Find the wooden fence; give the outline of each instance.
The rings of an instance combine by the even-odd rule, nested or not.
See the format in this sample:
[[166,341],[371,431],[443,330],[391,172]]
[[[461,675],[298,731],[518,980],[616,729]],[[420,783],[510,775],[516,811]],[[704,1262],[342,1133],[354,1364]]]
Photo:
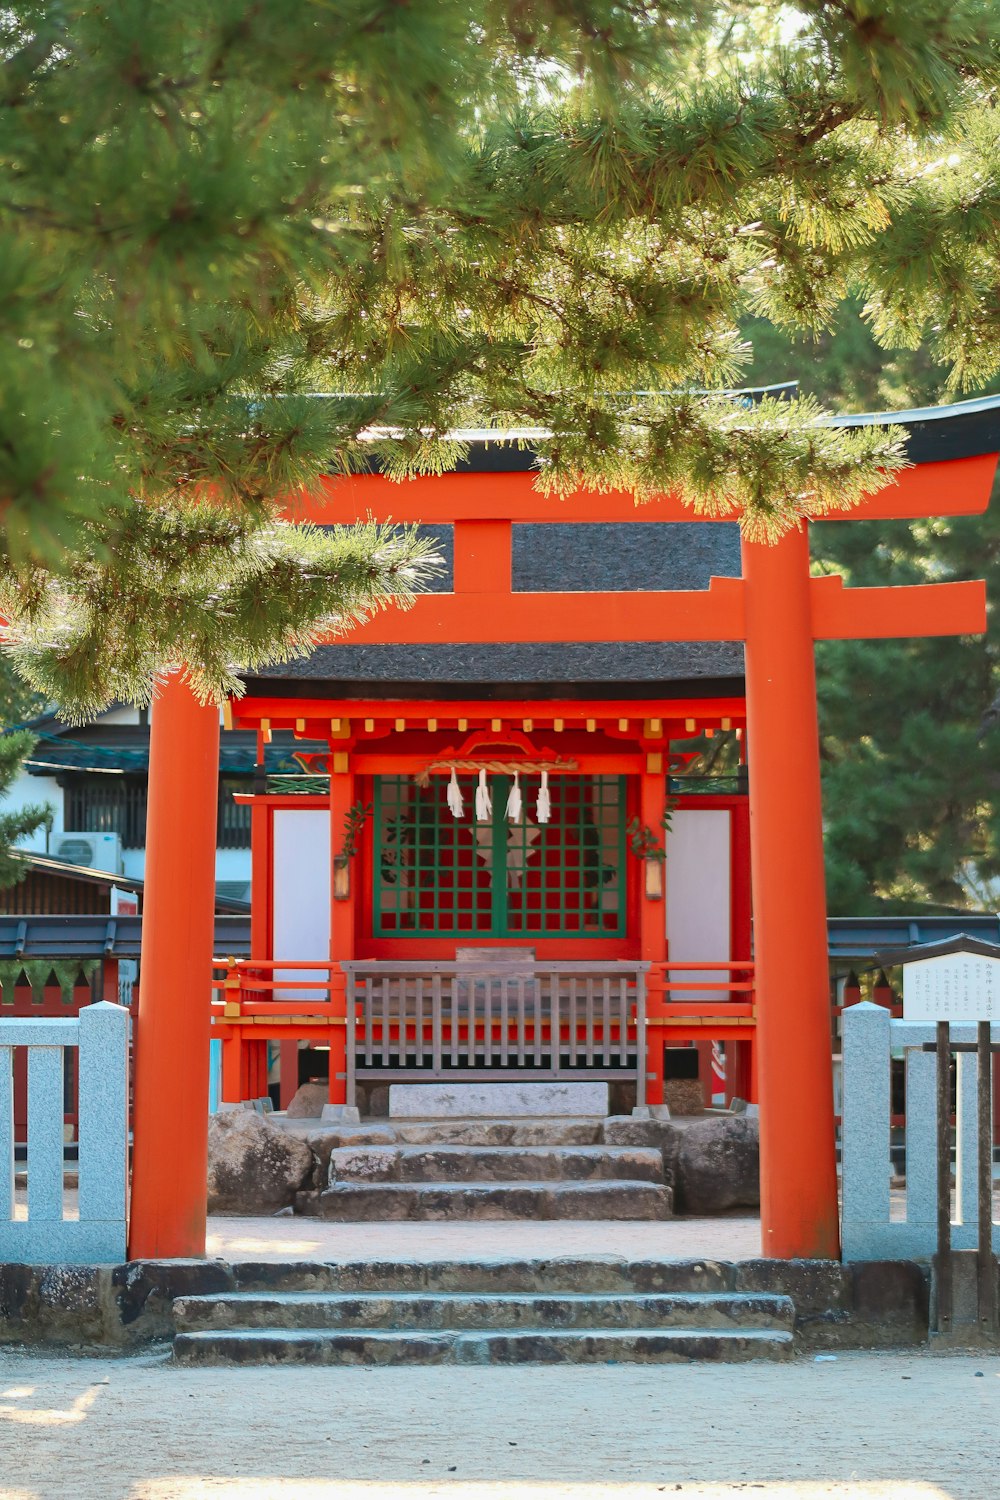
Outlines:
[[347,1103],[352,1106],[358,1077],[388,1081],[413,1080],[417,1069],[422,1079],[451,1081],[635,1079],[638,1105],[644,1104],[646,1063],[645,964],[624,962],[482,962],[345,962],[348,1010]]

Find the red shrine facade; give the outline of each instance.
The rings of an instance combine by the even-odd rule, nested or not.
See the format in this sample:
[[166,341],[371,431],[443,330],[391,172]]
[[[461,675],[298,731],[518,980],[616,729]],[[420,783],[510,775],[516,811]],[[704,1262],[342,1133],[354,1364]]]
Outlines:
[[[228,706],[228,723],[257,732],[261,773],[252,799],[252,957],[237,964],[217,954],[210,1024],[223,1049],[223,1098],[262,1096],[277,1047],[283,1100],[298,1086],[300,1048],[328,1049],[330,1103],[349,1106],[377,1083],[447,1079],[602,1079],[633,1088],[636,1108],[657,1106],[679,1051],[695,1043],[707,1088],[710,1042],[725,1044],[725,1093],[760,1101],[763,1253],[780,1256],[837,1254],[838,1230],[814,641],[833,638],[979,633],[985,626],[984,586],[974,582],[850,590],[841,577],[811,577],[807,526],[770,545],[742,541],[734,525],[697,518],[670,495],[636,508],[630,495],[581,493],[558,502],[536,492],[530,454],[498,438],[471,441],[458,471],[395,485],[376,473],[329,481],[324,494],[289,509],[324,525],[373,518],[433,528],[451,571],[409,610],[386,610],[304,661],[246,680],[246,695]],[[199,1034],[207,1040],[218,720],[176,675],[166,682],[153,714],[147,875],[137,1059],[132,1255],[194,1254],[203,1224],[204,1127],[190,1110],[179,1132],[175,1067],[183,1057],[201,1090]],[[866,521],[981,512],[987,506],[1000,446],[1000,405],[990,400],[904,416],[913,466],[849,515]],[[300,743],[301,780],[268,783],[263,751],[276,734]],[[197,976],[179,1001],[176,978],[179,950],[184,973]],[[166,1203],[156,1185],[172,1172],[175,1195]]]
[[[241,1021],[226,1023],[224,998],[216,1021],[223,1040],[223,1098],[251,1098],[266,1091],[268,1052],[260,1027],[279,999],[290,1008],[286,1025],[269,1033],[281,1040],[281,1103],[286,1105],[300,1078],[296,1050],[318,1040],[323,1005],[342,1013],[349,996],[364,1008],[362,1026],[379,1030],[374,1045],[360,1034],[349,1091],[344,1029],[320,1030],[330,1053],[330,1101],[356,1104],[359,1081],[469,1080],[506,1074],[529,1080],[602,1078],[633,1082],[641,1103],[663,1103],[665,1055],[704,1036],[699,1069],[673,1063],[678,1074],[698,1073],[711,1091],[711,1040],[727,1041],[727,1092],[754,1099],[748,795],[740,753],[746,737],[743,694],[648,698],[357,699],[249,698],[233,706],[233,720],[266,736],[284,728],[312,742],[330,735],[330,751],[303,757],[324,791],[269,792],[253,798],[253,960],[238,966]],[[728,775],[698,775],[717,736],[727,740]],[[471,1015],[462,986],[474,970],[480,982]],[[618,1007],[621,982],[628,992],[625,1022]],[[391,1006],[392,1023],[383,1026],[382,1000]],[[284,961],[325,966],[292,971]],[[518,981],[528,989],[518,1018]]]

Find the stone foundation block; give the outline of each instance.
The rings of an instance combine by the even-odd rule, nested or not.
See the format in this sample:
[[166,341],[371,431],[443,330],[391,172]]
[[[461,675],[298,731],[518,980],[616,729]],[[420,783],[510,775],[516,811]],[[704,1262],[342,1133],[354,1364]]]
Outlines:
[[425,1119],[455,1117],[580,1116],[606,1116],[609,1111],[609,1084],[600,1082],[540,1083],[497,1082],[483,1083],[392,1084],[389,1091],[389,1117]]

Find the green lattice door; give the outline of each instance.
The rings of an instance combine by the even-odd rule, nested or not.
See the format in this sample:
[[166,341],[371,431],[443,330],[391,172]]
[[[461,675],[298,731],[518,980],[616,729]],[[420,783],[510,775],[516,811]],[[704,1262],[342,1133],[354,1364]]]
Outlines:
[[547,825],[537,822],[538,777],[522,777],[523,814],[514,824],[505,816],[510,779],[491,776],[492,816],[486,823],[475,820],[475,775],[460,776],[464,815],[454,819],[447,803],[447,778],[435,775],[425,790],[406,777],[378,777],[375,783],[374,935],[421,935],[429,937],[603,937],[625,935],[625,901],[623,885],[625,842],[624,777],[615,776],[550,777],[551,818]]

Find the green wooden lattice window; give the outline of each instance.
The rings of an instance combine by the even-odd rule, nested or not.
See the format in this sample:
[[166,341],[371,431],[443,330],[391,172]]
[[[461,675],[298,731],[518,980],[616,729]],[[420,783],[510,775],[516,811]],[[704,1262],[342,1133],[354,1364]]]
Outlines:
[[550,778],[551,818],[544,826],[535,818],[539,777],[522,777],[523,814],[514,824],[505,817],[510,778],[491,775],[492,817],[485,824],[475,821],[476,775],[459,776],[465,807],[463,818],[455,819],[447,806],[447,777],[435,775],[425,790],[408,777],[376,777],[374,797],[375,845],[374,918],[375,936],[476,937],[604,937],[625,935],[625,779],[619,776],[554,776]]

